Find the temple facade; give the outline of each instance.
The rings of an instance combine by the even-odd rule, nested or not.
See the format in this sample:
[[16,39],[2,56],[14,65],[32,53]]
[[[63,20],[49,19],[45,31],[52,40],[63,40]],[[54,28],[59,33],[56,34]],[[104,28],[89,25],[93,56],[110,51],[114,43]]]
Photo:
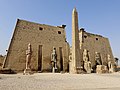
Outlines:
[[[30,66],[31,70],[35,71],[48,72],[52,72],[52,71],[55,65],[55,72],[61,72],[61,71],[73,73],[80,73],[81,71],[82,70],[89,73],[94,72],[96,72],[97,65],[104,65],[108,68],[108,62],[109,62],[111,63],[109,64],[114,66],[115,62],[115,61],[108,38],[104,37],[100,35],[90,33],[86,32],[83,28],[79,29],[78,22],[78,13],[75,7],[72,12],[72,45],[70,49],[69,43],[66,40],[65,25],[59,26],[53,26],[31,22],[23,20],[18,19],[15,27],[14,31],[8,50],[6,57],[4,60],[3,64],[3,68],[9,68],[17,72],[22,71],[25,69],[26,63],[26,52],[28,44],[32,45],[31,46],[30,55]],[[88,70],[87,66],[88,67],[90,68]]]

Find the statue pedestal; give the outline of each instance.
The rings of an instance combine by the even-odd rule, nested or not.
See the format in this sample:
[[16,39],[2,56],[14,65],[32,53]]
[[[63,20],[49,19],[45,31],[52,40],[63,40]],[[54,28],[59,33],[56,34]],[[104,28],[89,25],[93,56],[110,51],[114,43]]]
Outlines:
[[57,72],[57,68],[53,67],[52,69],[52,73],[56,73]]
[[86,72],[83,71],[83,67],[77,67],[76,69],[76,73],[78,74],[82,74]]
[[23,75],[31,75],[32,74],[31,69],[25,69]]
[[90,74],[92,72],[91,68],[87,70],[87,74]]
[[115,69],[114,68],[110,68],[109,71],[109,73],[111,73],[115,72]]
[[52,73],[55,73],[55,68],[53,66],[52,71]]

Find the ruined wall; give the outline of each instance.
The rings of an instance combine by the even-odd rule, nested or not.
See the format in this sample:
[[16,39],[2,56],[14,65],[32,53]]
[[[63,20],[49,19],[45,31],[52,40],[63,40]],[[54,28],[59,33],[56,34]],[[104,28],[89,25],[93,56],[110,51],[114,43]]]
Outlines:
[[100,53],[102,61],[103,66],[104,65],[107,65],[108,62],[107,59],[108,61],[107,57],[108,53],[111,57],[112,62],[114,63],[114,59],[111,48],[108,38],[103,37],[99,35],[88,33],[83,30],[81,30],[79,34],[80,38],[79,36],[80,44],[80,46],[82,53],[84,49],[87,49],[89,52],[90,61],[92,62],[92,66],[94,66],[96,64],[95,61],[95,52],[96,52]]
[[5,56],[0,55],[0,67],[2,67]]
[[[5,59],[4,67],[8,67],[14,70],[21,70],[25,69],[26,55],[27,46],[30,42],[32,49],[31,67],[34,70],[38,70],[38,67],[41,68],[42,71],[50,71],[51,69],[51,54],[53,49],[53,45],[56,49],[57,53],[57,65],[59,70],[61,67],[61,60],[60,49],[62,53],[63,67],[63,69],[66,70],[68,69],[68,52],[69,46],[66,40],[66,37],[64,28],[60,27],[56,27],[43,24],[39,24],[18,19],[11,41],[8,51],[6,61]],[[42,53],[41,56],[38,54]],[[42,59],[39,58],[41,57]]]

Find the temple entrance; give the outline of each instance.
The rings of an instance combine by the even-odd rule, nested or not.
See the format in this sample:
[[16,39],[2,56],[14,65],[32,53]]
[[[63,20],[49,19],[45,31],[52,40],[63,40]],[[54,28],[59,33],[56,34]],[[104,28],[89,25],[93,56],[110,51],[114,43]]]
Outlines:
[[39,45],[38,48],[38,71],[41,71],[42,69],[42,45]]
[[62,47],[59,47],[60,59],[60,71],[63,71],[63,58],[62,51]]

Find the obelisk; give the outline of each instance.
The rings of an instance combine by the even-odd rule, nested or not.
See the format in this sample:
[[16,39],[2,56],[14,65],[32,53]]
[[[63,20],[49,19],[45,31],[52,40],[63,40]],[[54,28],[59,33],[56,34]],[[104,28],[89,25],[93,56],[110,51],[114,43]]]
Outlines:
[[81,67],[80,66],[80,62],[81,64],[80,59],[80,48],[79,44],[80,46],[79,42],[80,44],[79,40],[79,36],[78,23],[78,14],[76,8],[74,8],[72,12],[72,54],[71,67],[70,73],[77,73],[77,68]]

